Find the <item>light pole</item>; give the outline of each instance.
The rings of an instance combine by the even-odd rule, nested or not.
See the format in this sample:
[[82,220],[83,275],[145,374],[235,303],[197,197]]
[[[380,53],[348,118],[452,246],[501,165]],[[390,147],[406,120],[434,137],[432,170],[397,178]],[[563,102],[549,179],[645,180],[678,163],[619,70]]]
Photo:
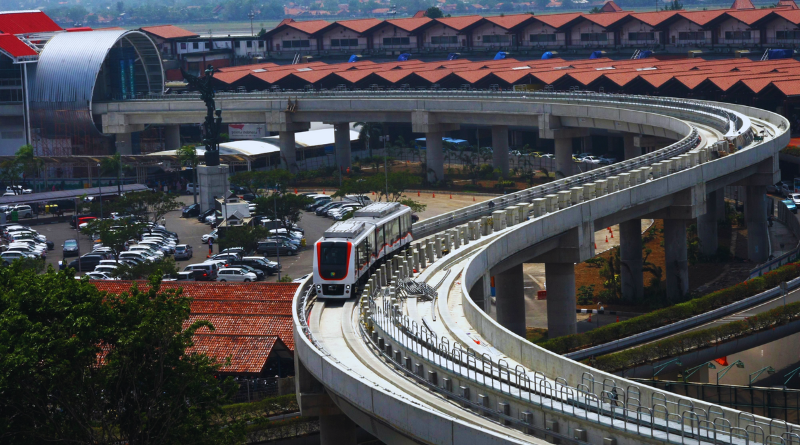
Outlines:
[[738,360],[733,363],[732,364],[727,366],[721,370],[717,372],[717,385],[719,385],[719,383],[720,379],[724,377],[730,369],[731,369],[735,366],[739,368],[744,368],[744,363],[740,360]]
[[688,378],[695,373],[701,369],[705,367],[712,369],[717,369],[713,362],[707,362],[689,369],[685,370],[679,375],[683,380],[684,383],[686,383]]
[[101,178],[102,174],[101,164],[99,163],[97,164],[98,170],[98,180],[100,207],[100,217],[98,218],[102,219],[103,217],[103,210],[102,189],[102,181],[101,183],[102,177]]
[[674,364],[678,366],[682,366],[682,362],[678,359],[672,359],[672,360],[656,365],[653,366],[653,380],[656,380],[656,376],[662,371],[668,367],[669,365]]
[[762,373],[766,371],[769,374],[773,374],[777,371],[771,366],[767,366],[749,375],[749,386],[752,387],[753,381],[759,377]]
[[[276,231],[275,241],[276,239],[276,251],[278,267],[278,282],[282,281],[281,280],[281,269],[280,252],[279,252],[281,245],[281,240],[277,237],[278,233]],[[279,188],[279,184],[276,183],[275,188],[275,192],[273,196],[274,212],[274,218],[273,225],[278,221],[277,210],[277,196]]]
[[255,15],[253,11],[251,10],[247,15],[250,20],[251,24],[251,36],[254,36],[253,21],[253,19]]
[[378,138],[384,143],[384,164],[385,176],[386,198],[387,202],[389,201],[388,184],[388,155],[386,146],[386,142],[390,139],[388,135],[383,135]]

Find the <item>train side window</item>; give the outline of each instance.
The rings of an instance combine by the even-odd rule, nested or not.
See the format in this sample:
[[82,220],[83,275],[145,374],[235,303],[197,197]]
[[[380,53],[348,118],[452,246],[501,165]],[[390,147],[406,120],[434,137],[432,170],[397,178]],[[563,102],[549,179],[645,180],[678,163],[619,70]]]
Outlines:
[[393,227],[394,241],[395,241],[399,240],[400,236],[400,219],[398,218],[393,221]]
[[382,249],[385,243],[384,236],[385,225],[379,225],[377,228],[376,232],[377,236],[376,245],[376,253]]

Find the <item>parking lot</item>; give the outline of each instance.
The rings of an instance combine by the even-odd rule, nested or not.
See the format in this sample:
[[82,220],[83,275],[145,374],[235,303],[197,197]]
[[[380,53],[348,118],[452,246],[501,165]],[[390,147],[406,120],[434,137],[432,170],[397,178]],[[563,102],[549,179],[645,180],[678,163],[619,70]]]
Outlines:
[[[314,213],[304,212],[299,225],[305,230],[306,246],[300,249],[299,254],[295,256],[281,256],[282,276],[287,275],[294,279],[312,273],[313,245],[334,221],[329,218],[316,216]],[[194,254],[192,259],[177,261],[179,270],[190,264],[203,262],[208,254],[208,246],[201,241],[201,236],[214,230],[208,225],[200,222],[195,218],[180,218],[181,211],[173,211],[166,216],[166,229],[177,233],[182,244],[192,245]],[[58,269],[58,262],[62,260],[62,246],[67,239],[78,239],[82,255],[90,252],[92,245],[91,237],[78,233],[66,222],[35,225],[31,227],[54,243],[55,248],[47,253],[46,263]],[[419,214],[422,219],[491,198],[484,196],[474,197],[467,195],[439,195],[435,197],[431,194],[420,194],[419,198],[414,192],[413,199],[428,205],[427,209]],[[193,196],[183,196],[178,199],[186,205],[193,203]],[[30,224],[33,220],[21,219],[19,224]],[[277,281],[277,275],[267,277],[266,281]],[[215,254],[220,252],[216,243],[213,247]],[[69,262],[77,257],[70,257],[65,260]],[[268,257],[274,261],[277,257],[272,255]]]

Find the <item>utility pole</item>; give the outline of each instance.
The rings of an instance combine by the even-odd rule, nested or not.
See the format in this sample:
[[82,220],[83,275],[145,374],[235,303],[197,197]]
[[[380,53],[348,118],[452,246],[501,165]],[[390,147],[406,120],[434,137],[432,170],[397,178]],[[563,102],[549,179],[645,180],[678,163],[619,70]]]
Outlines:
[[103,210],[102,189],[102,183],[101,181],[102,177],[102,173],[101,164],[99,163],[97,164],[98,168],[98,180],[100,207],[100,214],[99,219],[103,219]]
[[386,143],[389,139],[389,135],[384,135],[379,137],[379,141],[383,141],[384,145],[384,163],[385,177],[386,197],[386,201],[389,202],[388,183],[388,155],[387,150]]
[[247,15],[250,20],[251,26],[251,36],[254,36],[253,19],[255,15],[253,11],[251,10]]
[[[282,243],[279,237],[277,231],[275,235],[276,245],[276,251],[278,267],[278,282],[282,281],[281,280],[281,269],[280,252],[280,248]],[[278,196],[279,184],[276,183],[275,188],[275,192],[273,196],[274,214],[273,227],[275,224],[278,220],[277,211],[277,200]],[[288,236],[288,229],[287,234]]]

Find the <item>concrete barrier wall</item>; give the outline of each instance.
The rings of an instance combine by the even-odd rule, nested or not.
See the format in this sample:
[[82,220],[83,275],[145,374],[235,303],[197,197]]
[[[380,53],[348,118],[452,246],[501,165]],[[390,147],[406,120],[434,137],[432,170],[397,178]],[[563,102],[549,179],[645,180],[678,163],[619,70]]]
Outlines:
[[[702,186],[708,181],[749,166],[773,156],[788,143],[788,124],[785,119],[773,113],[739,106],[739,112],[745,112],[778,126],[783,125],[784,133],[777,138],[717,160],[669,175],[663,178],[565,209],[530,221],[514,228],[488,245],[468,263],[462,281],[462,305],[467,319],[474,329],[500,351],[531,369],[540,371],[551,378],[563,377],[571,386],[586,382],[584,377],[591,375],[594,381],[601,383],[605,378],[616,382],[617,386],[626,389],[630,386],[638,388],[642,405],[651,407],[654,396],[673,402],[671,411],[678,412],[680,402],[709,411],[721,412],[734,426],[738,426],[738,415],[740,411],[713,406],[699,400],[679,398],[568,359],[539,347],[505,329],[481,310],[469,296],[469,289],[499,261],[528,245],[519,241],[524,239],[529,243],[540,241],[577,225],[580,220],[589,221],[603,214],[618,211],[642,201],[682,190],[694,186]],[[769,424],[770,419],[758,418],[759,422]]]

